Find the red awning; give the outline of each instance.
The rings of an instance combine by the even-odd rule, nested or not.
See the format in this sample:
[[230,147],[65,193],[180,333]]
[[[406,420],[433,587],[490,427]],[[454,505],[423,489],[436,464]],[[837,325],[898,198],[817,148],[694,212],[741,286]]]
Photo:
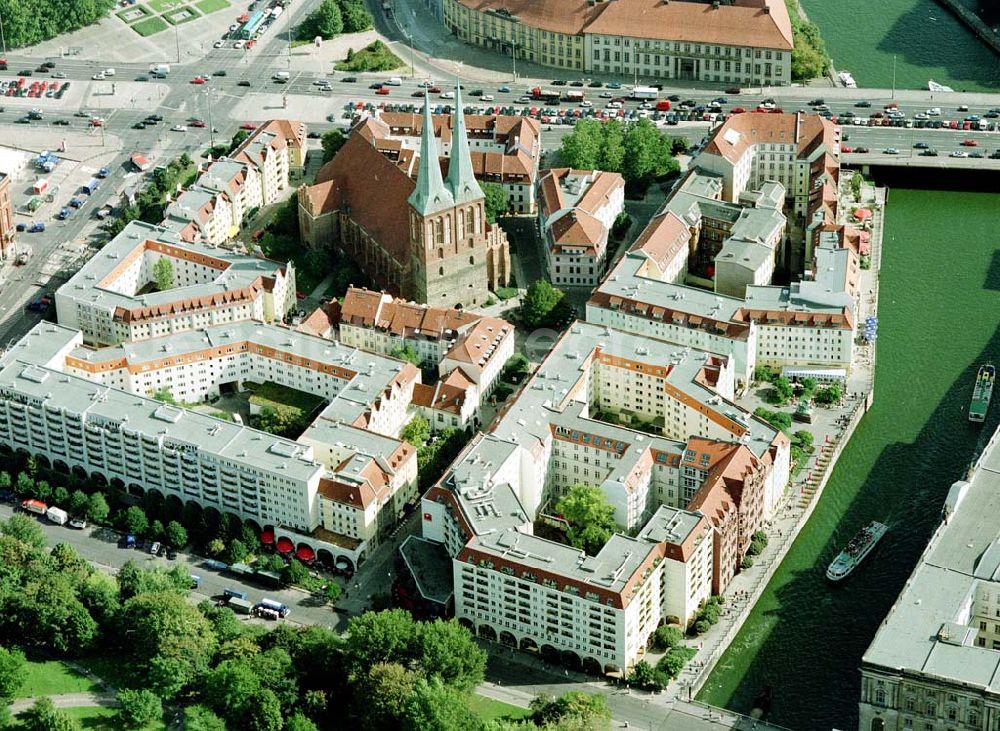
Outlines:
[[270,530],[265,530],[260,536],[262,544],[268,545],[272,545],[275,539],[274,536],[274,532]]
[[300,560],[304,562],[311,562],[315,557],[315,552],[310,547],[306,546],[301,546],[296,552],[296,557]]
[[285,537],[282,537],[277,540],[277,545],[276,545],[278,553],[290,553],[294,550],[294,546],[293,542],[289,539]]
[[855,211],[854,215],[856,219],[862,221],[872,217],[872,213],[869,209],[865,208],[860,208]]

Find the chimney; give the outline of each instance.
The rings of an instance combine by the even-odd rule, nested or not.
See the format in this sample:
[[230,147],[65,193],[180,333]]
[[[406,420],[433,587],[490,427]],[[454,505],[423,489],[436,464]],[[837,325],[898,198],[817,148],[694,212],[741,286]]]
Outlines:
[[800,140],[801,112],[796,112],[795,121],[795,129],[794,140],[796,145],[798,145]]

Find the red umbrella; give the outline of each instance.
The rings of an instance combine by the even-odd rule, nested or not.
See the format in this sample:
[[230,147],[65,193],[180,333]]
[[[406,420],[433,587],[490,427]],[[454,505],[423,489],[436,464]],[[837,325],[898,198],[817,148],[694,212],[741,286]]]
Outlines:
[[872,214],[870,210],[866,208],[858,208],[854,214],[855,218],[861,221],[871,218]]
[[294,550],[294,546],[293,542],[289,539],[285,537],[282,537],[277,540],[277,551],[284,554],[286,553],[290,553]]
[[301,546],[296,552],[296,556],[299,560],[307,563],[313,561],[315,557],[315,552],[309,546]]
[[261,535],[261,542],[266,545],[272,545],[275,539],[273,530],[264,530]]

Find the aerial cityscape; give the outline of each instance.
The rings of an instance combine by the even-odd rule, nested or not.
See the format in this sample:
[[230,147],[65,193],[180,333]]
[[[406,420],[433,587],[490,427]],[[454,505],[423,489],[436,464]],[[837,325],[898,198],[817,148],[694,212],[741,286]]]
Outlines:
[[0,0],[0,728],[13,730],[404,731],[715,731],[1000,731],[1000,409],[991,404],[1000,354],[1000,261],[1000,6],[987,0],[663,0]]

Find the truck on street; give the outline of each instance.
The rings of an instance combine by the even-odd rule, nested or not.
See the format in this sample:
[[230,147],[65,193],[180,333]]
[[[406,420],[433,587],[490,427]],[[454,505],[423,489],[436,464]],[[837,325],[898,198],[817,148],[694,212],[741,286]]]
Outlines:
[[654,87],[636,86],[632,88],[630,96],[632,99],[647,100],[652,100],[657,98],[659,90]]
[[21,507],[24,511],[39,515],[44,515],[48,509],[47,504],[42,501],[33,499],[27,499],[21,502]]
[[560,96],[559,92],[544,89],[540,87],[535,87],[530,90],[531,99],[550,102],[559,100]]
[[247,600],[236,597],[229,599],[227,606],[232,609],[235,613],[247,615],[251,614],[254,605]]
[[53,506],[54,507],[49,507],[45,513],[47,519],[51,522],[58,525],[65,525],[69,519],[67,512],[57,507]]
[[563,95],[563,99],[566,101],[576,103],[582,102],[585,98],[585,91],[573,89],[571,90],[567,90]]
[[157,76],[162,78],[169,74],[171,69],[169,64],[164,64],[150,64],[149,69],[149,73]]

